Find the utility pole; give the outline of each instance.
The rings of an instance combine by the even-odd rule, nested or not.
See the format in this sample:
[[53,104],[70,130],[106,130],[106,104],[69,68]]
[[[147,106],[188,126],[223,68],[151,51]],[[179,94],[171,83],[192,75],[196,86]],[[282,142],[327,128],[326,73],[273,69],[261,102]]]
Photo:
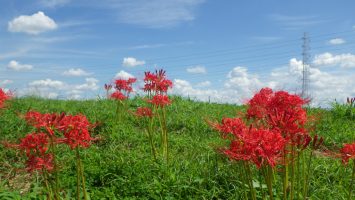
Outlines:
[[303,68],[302,73],[302,90],[301,97],[304,99],[310,99],[309,86],[310,79],[309,78],[310,56],[310,40],[308,34],[305,32],[302,38],[303,42],[302,49],[303,50],[302,53],[303,58],[302,61]]

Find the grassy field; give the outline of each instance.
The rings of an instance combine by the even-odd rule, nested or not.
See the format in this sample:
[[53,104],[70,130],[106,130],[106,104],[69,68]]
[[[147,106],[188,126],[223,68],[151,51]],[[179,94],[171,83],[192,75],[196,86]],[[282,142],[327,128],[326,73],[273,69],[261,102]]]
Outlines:
[[[102,140],[96,141],[90,148],[83,150],[83,158],[87,188],[91,199],[244,199],[243,188],[237,166],[215,150],[228,144],[220,138],[219,134],[210,127],[205,120],[216,120],[220,121],[222,117],[233,117],[239,112],[246,109],[242,106],[196,102],[178,97],[174,97],[172,105],[168,106],[167,120],[169,136],[170,156],[169,167],[153,161],[147,137],[144,133],[142,122],[127,111],[121,121],[117,121],[116,112],[116,103],[110,99],[79,101],[47,100],[35,98],[24,98],[14,99],[9,102],[8,108],[0,111],[0,141],[18,142],[19,138],[34,130],[18,117],[30,110],[34,110],[42,112],[65,112],[69,114],[76,114],[81,113],[87,116],[92,123],[99,122],[92,136],[99,136]],[[24,159],[16,150],[6,149],[0,144],[0,199],[44,199],[45,195],[40,195],[42,190],[40,180],[36,179],[36,175],[29,176],[24,169]],[[319,155],[313,162],[314,170],[310,186],[310,199],[346,199],[347,186],[350,181],[351,171],[350,167],[344,167],[339,160]],[[315,109],[309,109],[308,112],[319,117],[317,128],[314,133],[325,137],[325,149],[336,150],[345,142],[355,141],[355,117],[348,113],[345,106],[335,104],[331,110]],[[75,198],[76,173],[75,160],[69,149],[63,149],[58,157],[60,164],[60,171],[59,175],[63,199]],[[144,101],[139,98],[127,101],[131,110],[143,105]],[[260,183],[256,179],[254,184]]]

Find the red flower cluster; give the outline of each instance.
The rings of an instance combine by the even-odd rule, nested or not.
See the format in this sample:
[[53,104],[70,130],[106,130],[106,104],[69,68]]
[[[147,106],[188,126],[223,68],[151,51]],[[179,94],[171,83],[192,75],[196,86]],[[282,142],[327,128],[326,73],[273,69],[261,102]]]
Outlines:
[[26,163],[26,167],[29,172],[31,172],[35,170],[40,170],[45,169],[50,172],[53,168],[53,155],[49,153],[47,153],[49,142],[49,138],[47,134],[41,132],[39,133],[31,133],[25,136],[21,141],[19,148],[25,152],[28,159]]
[[305,111],[302,106],[308,102],[297,95],[292,95],[284,91],[273,92],[270,88],[262,88],[248,103],[249,107],[247,111],[247,119],[253,119],[258,126],[263,127],[267,127],[273,130],[276,130],[282,133],[285,138],[290,138],[293,143],[299,134],[304,135],[308,135],[308,134],[304,127],[307,121],[307,116]]
[[64,113],[60,114],[52,113],[47,113],[43,114],[35,111],[31,111],[26,113],[25,118],[28,124],[38,129],[39,131],[41,128],[45,129],[48,134],[53,135],[55,130],[59,128],[60,128],[61,124],[60,125],[61,120],[65,117],[65,114]]
[[65,143],[70,146],[71,149],[74,149],[79,146],[85,148],[90,146],[90,142],[92,139],[89,133],[89,128],[91,125],[87,119],[86,116],[82,115],[76,115],[74,116],[70,115],[66,115],[61,121],[61,126],[59,130],[63,132],[65,139]]
[[146,92],[150,93],[154,92],[156,94],[163,94],[167,92],[168,90],[168,88],[172,88],[172,84],[173,85],[171,80],[167,79],[166,75],[166,71],[162,70],[156,70],[156,72],[154,73],[149,72],[145,72],[145,76],[144,81],[145,84],[143,90]]
[[[110,97],[113,99],[120,100],[122,101],[123,100],[128,98],[130,93],[133,91],[132,84],[136,82],[137,79],[135,78],[130,78],[127,80],[123,79],[119,79],[115,80],[115,88],[117,90],[113,93],[112,93]],[[106,84],[105,87],[106,89]]]
[[85,116],[80,114],[78,115],[70,115],[51,113],[47,113],[43,114],[35,111],[29,111],[24,117],[28,124],[38,129],[36,132],[26,135],[21,141],[19,145],[7,145],[10,147],[16,147],[24,151],[28,159],[26,163],[28,171],[31,171],[45,169],[49,171],[53,170],[54,155],[50,153],[49,148],[54,145],[63,143],[68,145],[72,149],[79,147],[85,148],[89,146],[92,139],[89,133],[89,129],[91,125]]
[[355,159],[355,142],[351,144],[344,144],[343,148],[340,150],[343,163],[346,164],[348,163],[350,159]]
[[32,154],[38,154],[42,155],[45,154],[48,149],[49,138],[47,134],[41,132],[39,133],[31,133],[22,138],[19,147],[27,153],[25,154],[29,157]]
[[151,118],[153,117],[153,113],[151,109],[147,107],[139,107],[134,114],[139,117],[146,117]]
[[225,140],[229,134],[231,134],[237,137],[239,137],[242,132],[247,128],[242,119],[238,118],[223,118],[221,124],[211,124],[213,128],[214,128],[220,132],[222,133],[222,136]]
[[0,109],[4,107],[4,102],[9,99],[10,99],[12,95],[10,94],[12,93],[8,93],[4,92],[4,91],[1,87],[0,90]]
[[132,84],[136,82],[136,78],[129,78],[128,80],[120,79],[115,80],[115,89],[121,91],[123,90],[129,92],[129,93],[133,91],[132,86]]
[[279,132],[263,129],[259,129],[252,128],[241,130],[237,137],[232,140],[229,149],[222,150],[230,159],[237,160],[242,160],[252,162],[259,168],[268,165],[272,167],[276,166],[283,154],[282,155],[286,142],[286,141]]
[[54,169],[53,161],[54,159],[53,154],[51,154],[47,153],[49,154],[44,154],[42,157],[30,156],[26,162],[27,168],[27,169],[29,172],[33,172],[35,170],[40,170],[45,169],[50,172],[51,171]]
[[[246,118],[250,124],[249,128],[241,118],[223,118],[222,123],[218,124],[210,123],[212,127],[221,132],[223,138],[231,141],[229,149],[222,150],[230,159],[249,161],[255,163],[258,168],[267,165],[274,167],[280,159],[286,153],[290,151],[285,151],[286,145],[293,145],[300,150],[306,149],[312,141],[313,150],[317,148],[323,143],[323,138],[314,137],[313,142],[305,127],[307,120],[306,111],[301,107],[308,102],[296,95],[292,95],[284,91],[273,92],[270,88],[262,88],[259,93],[255,94],[253,98],[248,101],[248,108],[246,114]],[[226,137],[231,134],[234,137]]]
[[128,97],[123,94],[123,93],[119,91],[114,91],[116,92],[112,93],[110,97],[113,99],[120,100],[121,101],[127,99]]
[[158,94],[154,96],[153,97],[151,100],[148,100],[149,103],[151,103],[157,107],[161,107],[162,108],[166,106],[166,105],[170,105],[171,103],[171,102],[168,96],[166,95],[160,95]]

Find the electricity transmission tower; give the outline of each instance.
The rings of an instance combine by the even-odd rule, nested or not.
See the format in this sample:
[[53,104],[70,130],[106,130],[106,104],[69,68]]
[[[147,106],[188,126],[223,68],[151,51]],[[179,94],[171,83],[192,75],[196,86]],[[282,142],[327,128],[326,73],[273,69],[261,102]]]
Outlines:
[[311,97],[309,91],[309,83],[310,81],[309,76],[310,58],[310,41],[309,37],[307,33],[304,33],[303,37],[302,38],[303,42],[302,49],[302,57],[303,55],[302,63],[303,67],[302,74],[302,90],[301,97],[304,99],[310,99]]

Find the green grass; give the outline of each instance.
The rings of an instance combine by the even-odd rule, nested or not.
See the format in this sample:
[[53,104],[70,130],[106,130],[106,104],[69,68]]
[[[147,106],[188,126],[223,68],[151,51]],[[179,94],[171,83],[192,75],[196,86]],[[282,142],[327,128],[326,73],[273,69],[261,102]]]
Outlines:
[[[6,140],[14,142],[34,130],[18,117],[30,110],[36,110],[42,112],[65,112],[69,114],[76,114],[81,113],[87,116],[91,122],[99,122],[99,126],[95,128],[93,135],[100,136],[102,140],[95,142],[90,148],[83,150],[83,159],[88,191],[92,199],[243,199],[245,186],[241,184],[239,171],[236,164],[227,160],[224,156],[220,155],[216,149],[227,144],[220,138],[218,133],[212,130],[206,122],[207,119],[214,120],[219,120],[223,117],[233,117],[239,112],[246,109],[242,106],[196,102],[174,96],[172,105],[168,107],[168,126],[171,163],[168,169],[162,164],[153,162],[147,137],[143,133],[144,127],[141,122],[129,113],[125,113],[122,121],[116,121],[115,102],[108,100],[69,101],[55,100],[47,100],[36,98],[25,98],[13,99],[5,110],[0,111],[0,141]],[[0,144],[0,199],[43,199],[41,184],[36,180],[36,176],[27,176],[23,168],[24,159],[14,150],[6,149]],[[346,199],[346,188],[350,178],[350,169],[342,167],[340,161],[320,156],[312,163],[315,169],[310,188],[311,199]],[[355,127],[354,118],[334,107],[332,110],[310,109],[308,113],[316,113],[320,118],[317,128],[316,133],[326,137],[326,145],[331,149],[337,149],[342,143],[355,141]],[[60,163],[60,176],[62,195],[66,199],[75,198],[76,172],[74,155],[69,148],[63,148],[58,156]],[[143,100],[136,98],[128,102],[128,107],[132,110],[145,104]]]

